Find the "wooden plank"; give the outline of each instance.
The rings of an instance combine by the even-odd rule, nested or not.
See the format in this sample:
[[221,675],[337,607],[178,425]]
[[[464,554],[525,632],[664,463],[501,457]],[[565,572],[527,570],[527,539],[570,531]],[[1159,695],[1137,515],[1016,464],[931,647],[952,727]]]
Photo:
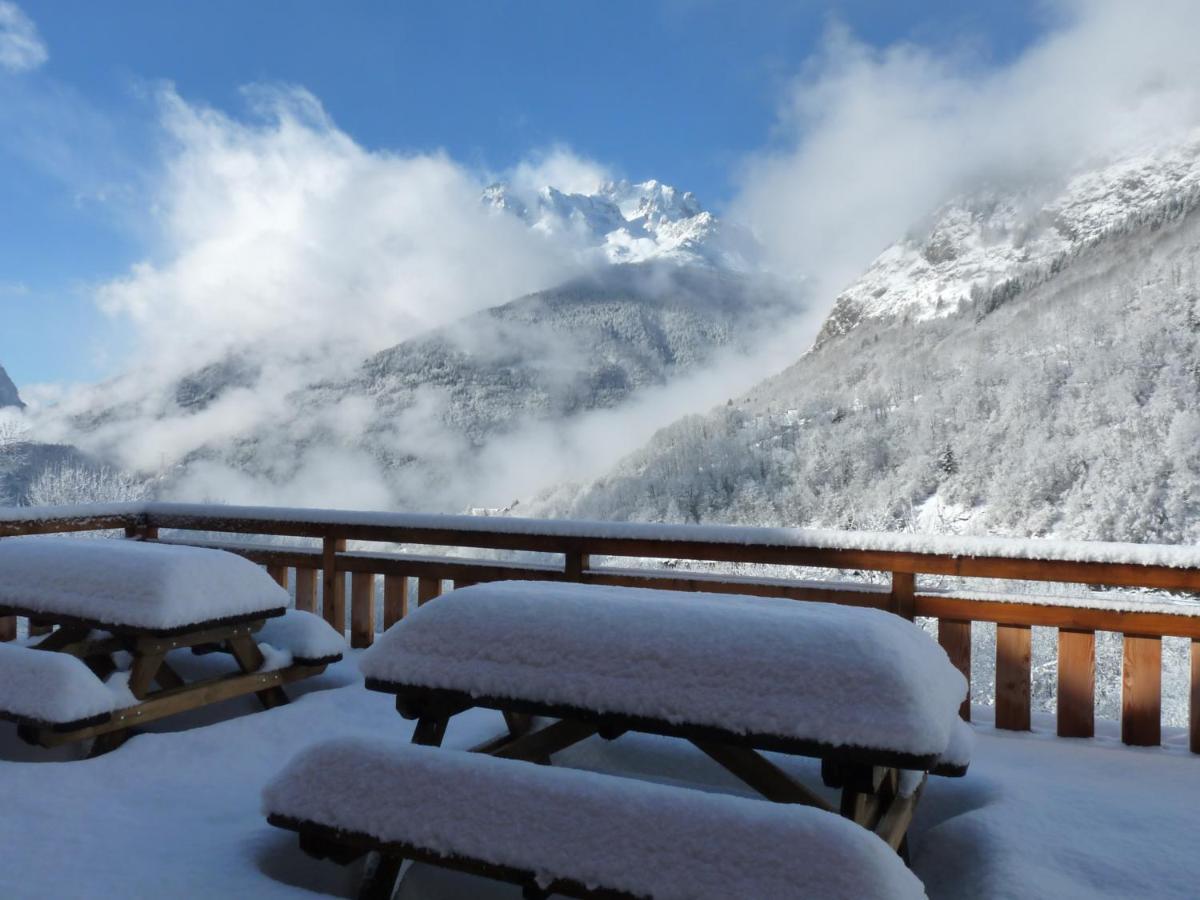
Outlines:
[[384,599],[383,626],[385,631],[408,614],[408,577],[403,575],[385,575],[384,580]]
[[286,591],[289,586],[289,570],[286,566],[276,565],[267,566],[268,575],[281,587]]
[[453,587],[455,590],[474,586],[479,583],[476,581],[461,579],[455,579],[453,582]]
[[110,722],[69,732],[57,732],[51,729],[40,729],[37,733],[38,744],[46,747],[57,746],[147,723],[164,717],[251,693],[257,693],[318,674],[324,670],[326,666],[293,666],[269,672],[233,673],[202,682],[195,682],[179,688],[156,692],[139,704],[116,711]]
[[345,588],[345,574],[337,570],[337,553],[346,549],[346,540],[340,538],[326,537],[323,543],[322,558],[323,587],[322,600],[322,613],[327,622],[340,634],[344,634],[346,629]]
[[1023,625],[1044,626],[1076,630],[1107,631],[1121,633],[1200,638],[1200,617],[1186,614],[1130,612],[1116,610],[1020,602],[997,601],[924,594],[918,594],[915,600],[917,616]]
[[831,812],[833,808],[825,799],[806,788],[773,763],[752,749],[733,746],[714,741],[692,739],[693,744],[727,771],[771,801],[811,806]]
[[1057,734],[1062,737],[1093,737],[1095,732],[1094,719],[1095,673],[1095,633],[1091,631],[1079,631],[1060,629],[1058,635]]
[[17,620],[15,616],[7,615],[9,616],[0,616],[0,641],[11,641],[16,639],[17,633]]
[[997,728],[1012,730],[1030,730],[1031,652],[1031,627],[1015,625],[997,625],[996,652],[995,701],[996,705],[995,722]]
[[1161,638],[1154,636],[1124,635],[1121,733],[1123,742],[1137,746],[1155,746],[1161,744]]
[[351,583],[351,647],[356,648],[365,648],[371,646],[374,637],[376,612],[376,576],[368,573],[353,573]]
[[913,620],[915,613],[914,597],[915,593],[915,575],[907,572],[891,572],[891,606],[892,612],[906,619]]
[[423,577],[418,579],[417,604],[420,606],[439,596],[441,592],[441,580],[436,578]]
[[772,542],[771,532],[764,532],[760,542],[747,543],[744,534],[726,540],[714,539],[712,526],[695,527],[695,538],[678,538],[680,525],[668,529],[650,525],[640,526],[638,536],[614,537],[599,525],[593,534],[582,533],[579,525],[572,525],[568,534],[561,522],[507,519],[484,526],[451,524],[433,525],[427,515],[413,521],[398,513],[390,522],[356,520],[352,513],[340,522],[305,521],[299,511],[296,520],[273,516],[238,515],[216,506],[211,513],[172,510],[165,505],[147,512],[147,521],[159,527],[250,534],[271,534],[325,538],[335,533],[342,538],[400,544],[471,547],[557,553],[577,551],[596,556],[727,561],[793,566],[937,574],[957,576],[1160,588],[1200,592],[1200,568],[1062,559],[1030,559],[1017,556],[1018,545],[1013,543],[1013,556],[1004,556],[1004,542],[998,538],[996,551],[981,555],[976,547],[959,549],[952,537],[943,541],[944,551],[928,552],[818,547]]
[[564,572],[567,580],[577,582],[583,580],[585,571],[589,568],[590,562],[589,554],[581,550],[575,549],[564,553]]
[[296,579],[295,609],[316,614],[318,602],[318,569],[299,567],[295,569]]
[[941,619],[938,624],[938,640],[953,665],[966,677],[968,684],[967,695],[960,706],[960,716],[966,721],[970,721],[971,643],[971,621],[965,621]]
[[1192,753],[1200,753],[1200,640],[1192,640],[1190,648],[1190,733],[1189,745]]

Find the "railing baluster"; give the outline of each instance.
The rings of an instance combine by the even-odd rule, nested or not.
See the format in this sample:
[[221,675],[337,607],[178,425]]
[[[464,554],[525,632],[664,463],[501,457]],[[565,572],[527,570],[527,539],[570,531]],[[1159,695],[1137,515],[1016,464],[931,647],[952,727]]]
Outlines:
[[384,579],[384,601],[383,626],[385,631],[408,614],[408,576],[394,575],[386,575]]
[[907,572],[892,572],[891,581],[892,611],[906,619],[913,620],[915,616],[915,574]]
[[279,565],[271,565],[267,567],[267,574],[283,589],[287,590],[289,586],[289,571],[288,567]]
[[1192,639],[1190,646],[1190,683],[1189,716],[1190,736],[1189,744],[1191,752],[1200,754],[1200,639]]
[[295,604],[296,609],[312,613],[317,613],[318,593],[318,570],[310,568],[296,568],[296,579]]
[[1121,732],[1123,741],[1127,744],[1139,746],[1155,746],[1161,744],[1161,637],[1125,635],[1123,641],[1123,676]]
[[1095,632],[1065,629],[1060,629],[1058,633],[1057,720],[1057,734],[1062,737],[1093,737],[1095,729]]
[[441,580],[434,577],[422,577],[418,579],[417,601],[418,607],[439,596],[441,592]]
[[966,677],[968,684],[967,695],[960,707],[960,716],[966,721],[970,721],[971,643],[971,622],[954,620],[940,619],[938,625],[938,640],[952,663]]
[[375,574],[354,572],[351,579],[352,588],[351,607],[351,647],[356,648],[370,647],[374,639],[376,605],[375,601],[376,579]]
[[0,641],[11,641],[15,639],[17,635],[17,621],[15,616],[5,616],[0,618]]
[[1019,625],[998,625],[996,638],[995,709],[995,723],[997,728],[1013,730],[1030,730],[1031,646],[1031,627]]
[[345,574],[336,570],[336,553],[346,549],[346,540],[328,537],[323,540],[323,574],[322,613],[327,622],[342,635],[346,631],[345,587]]

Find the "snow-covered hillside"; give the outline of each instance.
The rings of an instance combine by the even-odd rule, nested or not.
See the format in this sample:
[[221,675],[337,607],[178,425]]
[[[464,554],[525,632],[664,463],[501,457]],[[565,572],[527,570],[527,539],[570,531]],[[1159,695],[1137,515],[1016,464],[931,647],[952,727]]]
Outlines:
[[1200,466],[1194,449],[1200,438],[1200,152],[1190,143],[1083,173],[1034,209],[1023,205],[1028,195],[1001,196],[990,190],[940,211],[926,231],[893,246],[839,300],[816,347],[793,366],[705,416],[685,418],[663,429],[651,443],[590,486],[563,489],[547,501],[547,512],[597,518],[722,521],[895,529],[934,524],[947,529],[1164,542],[1200,541]]
[[485,189],[483,201],[498,211],[516,216],[535,229],[552,234],[567,232],[612,263],[633,263],[655,261],[710,265],[740,271],[750,268],[752,252],[750,237],[739,229],[731,228],[702,207],[692,192],[684,192],[654,180],[638,183],[623,180],[601,184],[594,193],[565,193],[549,185],[534,192],[522,192],[500,182]]

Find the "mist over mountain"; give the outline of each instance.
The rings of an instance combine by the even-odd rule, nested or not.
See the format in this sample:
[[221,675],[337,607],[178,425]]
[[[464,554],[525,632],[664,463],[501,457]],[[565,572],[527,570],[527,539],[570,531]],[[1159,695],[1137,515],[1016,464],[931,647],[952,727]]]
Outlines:
[[[686,409],[700,409],[721,394],[715,374],[724,366],[742,368],[799,313],[795,288],[747,270],[719,221],[690,195],[659,183],[604,182],[591,194],[490,186],[481,203],[490,215],[510,219],[586,259],[583,273],[557,286],[461,317],[355,361],[353,344],[312,340],[283,350],[261,342],[228,345],[220,356],[174,375],[134,370],[34,416],[43,439],[72,444],[120,470],[154,480],[159,495],[455,511],[541,489],[558,480],[597,472],[649,435],[651,427],[618,427],[603,444],[583,436],[591,412],[613,413],[634,400],[647,405],[685,377],[702,372],[708,387],[694,382],[653,414],[656,425]],[[759,378],[774,366],[757,362]]]
[[1100,539],[1177,542],[1200,540],[1200,292],[1200,145],[1193,139],[1130,156],[1075,177],[1050,197],[1032,188],[1014,194],[986,188],[950,203],[883,253],[836,302],[813,349],[791,367],[707,414],[681,418],[599,480],[543,495],[536,510],[588,518],[709,521],[1051,535]]

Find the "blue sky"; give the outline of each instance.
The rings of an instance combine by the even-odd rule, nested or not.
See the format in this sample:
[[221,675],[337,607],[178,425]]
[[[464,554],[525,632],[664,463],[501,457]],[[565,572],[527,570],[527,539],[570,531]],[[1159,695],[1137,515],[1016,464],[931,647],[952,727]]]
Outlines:
[[0,361],[18,383],[91,380],[120,369],[127,361],[123,329],[96,309],[94,290],[157,251],[152,201],[143,180],[160,166],[165,146],[154,96],[158,85],[169,81],[183,99],[240,115],[245,107],[241,87],[257,83],[300,85],[319,99],[338,127],[367,149],[405,152],[442,150],[467,168],[500,172],[539,150],[561,143],[635,180],[653,177],[695,192],[717,210],[735,193],[741,161],[772,144],[781,98],[836,19],[873,47],[910,41],[943,53],[966,47],[977,66],[1000,66],[1021,53],[1046,25],[1042,4],[1025,2],[819,3],[724,3],[687,0],[660,3],[490,2],[467,3],[173,2],[96,3],[92,0],[22,1],[15,5],[33,25],[48,57],[42,62],[0,69]]

